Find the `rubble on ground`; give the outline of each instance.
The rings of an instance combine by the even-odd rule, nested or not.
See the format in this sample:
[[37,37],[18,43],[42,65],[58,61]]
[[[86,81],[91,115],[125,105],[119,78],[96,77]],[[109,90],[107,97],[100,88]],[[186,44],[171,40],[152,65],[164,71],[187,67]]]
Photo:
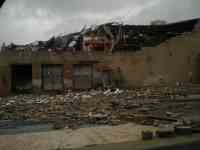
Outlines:
[[[184,118],[192,113],[192,102],[180,100],[190,94],[182,91],[186,90],[188,93],[189,91],[187,87],[175,87],[155,87],[137,88],[129,90],[112,89],[104,90],[93,90],[81,92],[73,92],[69,90],[65,94],[55,95],[44,95],[46,94],[36,95],[30,94],[9,96],[1,98],[0,103],[0,120],[32,120],[49,123],[59,123],[59,125],[55,125],[55,129],[66,126],[70,128],[76,128],[81,126],[94,125],[117,125],[132,122],[144,125],[157,126],[164,124],[172,124],[187,125],[191,123],[190,121],[185,121]],[[172,95],[176,99],[171,99]]]

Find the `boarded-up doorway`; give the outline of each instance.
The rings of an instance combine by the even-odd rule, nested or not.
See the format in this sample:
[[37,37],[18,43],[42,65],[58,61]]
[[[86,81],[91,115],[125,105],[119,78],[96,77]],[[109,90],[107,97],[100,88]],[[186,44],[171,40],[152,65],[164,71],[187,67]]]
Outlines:
[[11,65],[11,79],[12,77],[11,81],[12,91],[15,92],[20,93],[24,93],[32,91],[32,65],[28,64],[13,64],[15,65]]
[[63,67],[64,69],[63,65],[57,65],[53,64],[51,65],[47,64],[49,65],[42,65],[42,86],[44,90],[56,90],[60,91],[64,89],[64,85],[63,72]]
[[93,72],[92,74],[93,66],[92,64],[76,64],[75,66],[74,64],[73,80],[74,88],[77,89],[88,89],[92,88],[92,84],[93,80],[92,81]]

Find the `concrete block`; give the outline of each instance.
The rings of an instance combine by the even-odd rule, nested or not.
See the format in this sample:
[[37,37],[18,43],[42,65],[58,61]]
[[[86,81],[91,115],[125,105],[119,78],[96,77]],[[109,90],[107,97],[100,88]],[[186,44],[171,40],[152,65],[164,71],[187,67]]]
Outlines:
[[141,136],[142,136],[142,140],[152,140],[153,138],[153,132],[151,131],[142,131]]
[[175,131],[173,127],[163,127],[165,128],[161,128],[156,131],[156,136],[160,138],[165,138],[174,137],[175,135]]

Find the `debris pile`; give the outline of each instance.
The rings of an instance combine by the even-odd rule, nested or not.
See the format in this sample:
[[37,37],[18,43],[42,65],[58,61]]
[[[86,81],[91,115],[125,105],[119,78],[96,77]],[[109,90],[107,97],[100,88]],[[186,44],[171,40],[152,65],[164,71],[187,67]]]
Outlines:
[[[161,95],[161,91],[158,96],[149,88],[144,90],[140,89],[130,90],[119,90],[121,89],[112,90],[110,89],[105,91],[99,90],[95,90],[80,92],[75,92],[69,91],[63,95],[22,95],[12,96],[1,98],[0,103],[0,120],[32,120],[49,123],[58,123],[58,121],[61,126],[65,125],[71,128],[76,128],[81,126],[106,124],[107,125],[116,125],[125,123],[132,122],[145,125],[158,126],[161,124],[174,124],[178,122],[181,124],[185,124],[190,121],[184,121],[184,118],[191,114],[192,108],[191,101],[185,101],[174,99],[170,99],[170,95]],[[154,95],[154,97],[150,96]]]
[[74,33],[66,35],[55,37],[53,37],[46,41],[36,41],[32,43],[24,45],[17,45],[13,43],[7,46],[4,44],[2,47],[2,51],[11,51],[15,50],[18,51],[22,50],[35,52],[40,51],[46,51],[50,52],[55,51],[65,51],[65,50],[69,51],[80,50],[81,48],[81,43],[82,37],[81,39],[82,33],[83,32],[76,32],[78,33]]
[[113,52],[123,50],[131,51],[135,51],[139,50],[143,47],[150,47],[158,45],[163,42],[173,37],[178,36],[186,32],[191,32],[195,27],[195,26],[199,21],[199,19],[191,19],[193,20],[184,21],[176,23],[152,25],[127,25],[120,23],[115,23],[117,22],[102,24],[97,26],[93,26],[88,28],[84,27],[80,32],[73,33],[56,37],[53,37],[46,41],[38,41],[25,45],[17,45],[12,43],[6,47],[5,43],[2,48],[2,51],[22,50],[41,51],[43,50],[51,52],[52,51],[68,51],[72,52],[81,51],[90,51],[94,50],[107,51]]

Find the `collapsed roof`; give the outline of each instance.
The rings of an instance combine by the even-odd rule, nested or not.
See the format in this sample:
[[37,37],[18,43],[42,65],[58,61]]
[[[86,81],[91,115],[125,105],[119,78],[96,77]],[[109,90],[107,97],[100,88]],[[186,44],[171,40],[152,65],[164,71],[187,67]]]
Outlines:
[[[114,39],[115,42],[116,40],[116,44],[114,46],[113,51],[117,51],[124,50],[122,51],[129,50],[139,50],[143,47],[151,47],[156,46],[165,41],[171,38],[182,34],[186,32],[191,32],[199,21],[200,19],[194,19],[192,20],[184,21],[176,23],[174,23],[163,25],[126,25],[109,23],[104,25],[100,25],[95,31],[97,35],[100,30],[105,30],[105,27],[110,30],[113,35]],[[110,34],[105,34],[109,37],[112,37],[108,35]],[[108,33],[108,32],[109,31],[105,32]]]
[[79,51],[83,50],[83,41],[84,37],[103,37],[111,41],[111,46],[109,50],[113,52],[118,51],[135,51],[139,50],[143,47],[151,47],[156,46],[165,41],[171,38],[182,34],[186,32],[191,32],[199,21],[200,19],[194,19],[190,20],[174,23],[159,25],[126,25],[118,23],[108,23],[88,28],[84,28],[79,32],[69,34],[57,37],[53,37],[46,41],[39,41],[25,45],[21,45],[11,44],[7,46],[4,45],[2,49],[7,50],[21,50],[30,49],[33,51],[47,50],[50,51],[55,50],[55,51],[59,50],[64,51]]

